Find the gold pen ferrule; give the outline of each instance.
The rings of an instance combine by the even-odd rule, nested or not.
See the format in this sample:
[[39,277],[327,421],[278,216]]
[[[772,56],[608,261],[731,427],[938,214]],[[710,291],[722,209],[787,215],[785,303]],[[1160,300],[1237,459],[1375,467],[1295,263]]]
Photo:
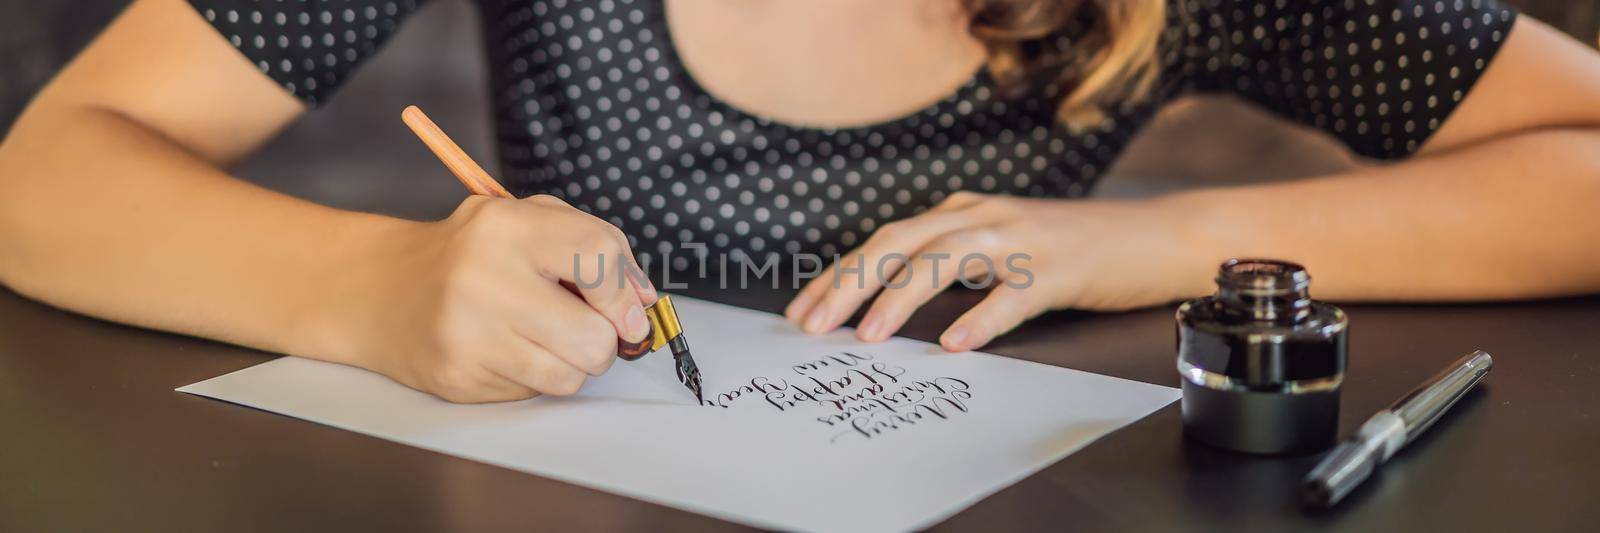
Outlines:
[[646,309],[646,314],[652,326],[653,337],[649,351],[657,350],[682,333],[682,327],[669,295],[662,294],[657,301]]

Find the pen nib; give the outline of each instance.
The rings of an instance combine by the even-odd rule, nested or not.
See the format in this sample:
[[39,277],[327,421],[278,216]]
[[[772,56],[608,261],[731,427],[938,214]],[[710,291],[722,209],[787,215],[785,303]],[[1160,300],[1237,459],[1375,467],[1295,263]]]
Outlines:
[[701,374],[689,351],[686,346],[681,350],[674,350],[673,353],[676,364],[677,377],[695,396],[698,403],[703,403],[703,398],[701,384]]

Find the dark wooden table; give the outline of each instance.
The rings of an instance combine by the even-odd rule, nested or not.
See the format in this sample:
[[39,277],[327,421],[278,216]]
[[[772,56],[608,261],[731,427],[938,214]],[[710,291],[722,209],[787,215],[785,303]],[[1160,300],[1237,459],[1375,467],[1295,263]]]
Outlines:
[[[0,530],[285,531],[572,529],[722,530],[739,526],[661,506],[173,391],[176,387],[269,360],[273,354],[105,323],[49,308],[0,290]],[[1524,303],[1459,306],[1352,306],[1351,366],[1343,397],[1344,432],[1459,356],[1478,347],[1496,355],[1496,367],[1483,385],[1340,507],[1327,513],[1299,508],[1294,488],[1317,457],[1258,458],[1218,451],[1183,440],[1175,403],[960,513],[938,529],[987,530],[1349,530],[1520,531],[1593,530],[1600,517],[1600,297]],[[1169,308],[1118,314],[1057,313],[1043,317],[991,346],[994,353],[1176,387]],[[959,293],[942,297],[913,321],[907,335],[928,340],[975,295]],[[781,308],[789,292],[690,293],[767,311]]]

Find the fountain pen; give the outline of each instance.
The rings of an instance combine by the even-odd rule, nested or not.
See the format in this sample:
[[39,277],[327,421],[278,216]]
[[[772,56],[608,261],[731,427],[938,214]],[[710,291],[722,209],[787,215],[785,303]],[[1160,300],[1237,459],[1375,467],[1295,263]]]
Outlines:
[[703,402],[700,372],[691,354],[675,309],[669,295],[662,294],[654,304],[646,307],[645,311],[651,325],[651,333],[638,343],[631,345],[619,344],[619,357],[630,361],[639,359],[644,355],[665,346],[669,347],[675,361],[678,380],[695,395],[697,402]]
[[1316,507],[1330,507],[1338,502],[1365,480],[1381,465],[1431,426],[1489,372],[1493,365],[1493,356],[1480,350],[1466,355],[1437,375],[1370,419],[1348,440],[1334,448],[1308,475],[1303,488],[1306,502]]

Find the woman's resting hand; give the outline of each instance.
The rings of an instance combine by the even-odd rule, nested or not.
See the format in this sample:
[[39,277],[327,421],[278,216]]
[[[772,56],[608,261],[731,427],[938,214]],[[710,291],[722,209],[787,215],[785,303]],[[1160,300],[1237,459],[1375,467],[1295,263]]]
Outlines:
[[883,226],[865,242],[808,283],[784,314],[810,334],[835,330],[876,294],[856,333],[860,339],[871,342],[884,340],[901,328],[916,309],[959,280],[972,287],[987,285],[990,291],[981,302],[958,318],[941,336],[941,344],[952,352],[974,349],[1044,311],[1068,307],[1098,310],[1118,310],[1158,304],[1203,292],[1212,265],[1185,265],[1197,254],[1179,253],[1183,243],[1174,214],[1151,202],[1036,199],[958,192],[923,214]]

